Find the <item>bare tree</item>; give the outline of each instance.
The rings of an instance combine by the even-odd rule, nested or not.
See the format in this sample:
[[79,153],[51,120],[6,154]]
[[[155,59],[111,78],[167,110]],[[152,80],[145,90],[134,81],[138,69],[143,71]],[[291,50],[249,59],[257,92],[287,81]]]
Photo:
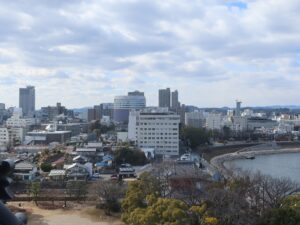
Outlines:
[[87,185],[85,181],[68,181],[66,184],[66,190],[65,188],[66,195],[72,198],[74,198],[78,200],[85,199],[87,195]]
[[125,186],[123,183],[112,181],[100,181],[97,185],[96,189],[96,193],[98,197],[101,204],[99,205],[101,206],[105,209],[105,213],[110,216],[111,212],[112,211],[119,211],[120,209],[120,204],[119,200],[125,195]]

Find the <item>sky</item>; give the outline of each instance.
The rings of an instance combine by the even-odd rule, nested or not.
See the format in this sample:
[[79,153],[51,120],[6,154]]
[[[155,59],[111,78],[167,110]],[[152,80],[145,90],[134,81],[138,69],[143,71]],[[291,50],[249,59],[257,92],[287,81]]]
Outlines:
[[138,90],[146,92],[147,105],[158,105],[158,89],[169,87],[173,90],[178,89],[181,103],[203,107],[211,107],[234,106],[236,98],[249,106],[276,105],[300,105],[300,0],[246,0],[242,1],[208,0],[92,0],[0,0],[0,102],[4,102],[8,106],[18,106],[18,88],[33,84],[36,88],[36,101],[37,107],[55,104],[59,102],[70,108],[76,108],[95,105],[104,102],[112,102],[115,95],[126,95],[128,91]]

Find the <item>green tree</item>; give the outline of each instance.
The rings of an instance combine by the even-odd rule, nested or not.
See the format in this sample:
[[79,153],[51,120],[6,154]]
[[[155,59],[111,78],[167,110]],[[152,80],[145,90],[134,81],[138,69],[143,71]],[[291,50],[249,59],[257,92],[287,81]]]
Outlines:
[[181,135],[183,140],[193,149],[199,146],[200,145],[209,144],[211,135],[207,130],[203,128],[185,127],[182,130]]
[[123,199],[122,204],[122,219],[126,222],[130,217],[130,213],[137,208],[146,208],[147,206],[146,201],[146,197],[149,195],[153,195],[157,197],[161,197],[161,191],[160,182],[154,177],[148,173],[144,173],[140,176],[140,180],[132,181],[134,182],[129,183],[125,198]]
[[34,201],[36,205],[38,205],[37,200],[40,194],[41,190],[41,186],[40,182],[32,182],[29,184],[28,191],[28,195],[33,197],[33,201]]
[[223,136],[224,140],[228,140],[231,136],[231,129],[227,126],[223,126],[222,131]]
[[52,169],[52,165],[49,163],[42,163],[41,166],[42,171],[45,172],[50,172]]
[[122,147],[120,148],[114,152],[115,161],[117,165],[119,165],[123,163],[129,163],[133,165],[143,165],[147,163],[147,159],[144,153],[144,152],[141,151],[136,149],[131,149],[128,147]]
[[149,225],[166,224],[171,225],[191,224],[192,220],[188,212],[188,206],[180,200],[163,198],[157,198],[151,195],[147,196],[148,207],[144,208],[137,208],[132,211],[128,217],[127,224],[134,225]]

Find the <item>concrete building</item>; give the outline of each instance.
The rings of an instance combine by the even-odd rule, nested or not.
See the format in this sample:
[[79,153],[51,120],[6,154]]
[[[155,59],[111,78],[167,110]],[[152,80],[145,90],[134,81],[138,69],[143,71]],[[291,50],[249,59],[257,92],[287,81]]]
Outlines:
[[87,111],[87,121],[90,122],[94,120],[95,120],[96,116],[95,115],[95,109],[93,108],[89,109]]
[[28,127],[34,126],[40,124],[40,120],[37,118],[29,117],[25,117],[27,118],[22,117],[22,109],[19,109],[15,108],[13,114],[10,118],[7,119],[6,124],[7,127],[21,127],[26,128],[27,131],[30,128]]
[[238,116],[233,116],[232,119],[232,125],[231,129],[234,131],[244,131],[248,129],[248,121],[246,117]]
[[241,104],[242,102],[238,100],[236,102],[236,107],[235,116],[241,116]]
[[250,117],[252,118],[247,118],[247,126],[248,130],[254,130],[260,128],[273,129],[278,126],[278,122],[274,120],[269,119],[260,117]]
[[136,95],[120,96],[116,96],[114,100],[114,114],[113,119],[115,122],[122,123],[128,123],[129,113],[130,110],[137,110],[142,109],[146,107],[146,100],[144,96],[139,92],[141,94]]
[[94,108],[94,119],[96,120],[100,120],[102,116],[101,115],[101,106],[99,105],[95,105]]
[[19,107],[22,108],[23,114],[25,116],[31,116],[34,114],[35,110],[35,87],[33,86],[28,86],[25,88],[20,88],[19,91]]
[[176,89],[175,91],[171,93],[172,98],[171,99],[171,107],[173,110],[177,110],[180,106],[180,104],[178,98],[178,92]]
[[117,132],[117,142],[127,142],[128,140],[128,132]]
[[222,127],[222,115],[218,113],[209,113],[207,119],[206,124],[207,122],[207,128],[211,130],[220,130]]
[[6,115],[5,104],[4,103],[0,103],[0,124],[2,124],[5,116]]
[[136,143],[139,148],[150,148],[155,150],[155,155],[161,155],[170,156],[179,154],[179,130],[180,116],[168,111],[167,108],[148,108],[138,111],[132,111],[130,112],[128,128],[128,138]]
[[203,111],[200,111],[196,112],[189,112],[185,113],[185,125],[191,127],[198,128],[202,128],[206,126],[206,119]]
[[242,113],[241,115],[244,117],[253,117],[254,115],[254,113],[252,109],[245,109]]
[[22,143],[24,140],[24,134],[25,136],[24,128],[20,127],[0,127],[0,146],[6,146],[11,145],[13,146],[17,144],[22,144]]
[[142,92],[135,90],[137,91],[129,92],[128,91],[128,96],[144,96],[144,92]]
[[113,119],[114,103],[101,103],[100,106],[100,111],[101,113],[100,114],[102,120],[103,116],[110,116],[108,117],[112,120]]
[[159,92],[159,107],[165,107],[170,108],[171,104],[171,95],[170,88],[165,88],[167,89],[160,89]]
[[67,115],[68,113],[68,109],[67,111],[66,107],[62,106],[61,103],[57,103],[56,106],[52,106],[42,107],[41,110],[41,116],[43,121],[54,121],[58,116],[64,114],[62,115]]
[[101,120],[102,116],[102,109],[101,105],[95,105],[93,108],[89,109],[88,108],[88,113],[87,118],[88,122],[92,121],[93,120]]
[[60,131],[71,131],[71,136],[76,136],[82,133],[86,133],[88,132],[89,124],[87,123],[68,123],[64,124],[62,123],[58,123],[57,126],[57,130]]
[[28,132],[26,136],[25,137],[25,142],[28,144],[32,143],[34,144],[38,144],[47,145],[51,143],[52,142],[64,143],[70,140],[71,138],[71,131],[49,131],[45,130],[39,131],[41,130],[38,130],[34,131]]

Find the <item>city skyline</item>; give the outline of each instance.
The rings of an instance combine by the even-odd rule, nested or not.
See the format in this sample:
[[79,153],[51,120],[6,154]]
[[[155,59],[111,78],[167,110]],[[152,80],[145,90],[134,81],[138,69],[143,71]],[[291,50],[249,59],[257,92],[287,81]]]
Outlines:
[[36,88],[36,108],[61,102],[69,108],[79,108],[105,102],[112,102],[114,96],[123,95],[129,91],[138,89],[145,92],[148,105],[157,105],[158,89],[168,87],[179,92],[181,103],[203,107],[212,107],[233,106],[236,98],[242,99],[246,105],[260,106],[271,105],[299,105],[298,89],[300,85],[299,66],[299,44],[300,32],[298,28],[300,3],[294,0],[282,1],[268,0],[264,1],[250,0],[238,1],[212,0],[183,2],[177,1],[168,2],[154,1],[115,0],[109,1],[53,1],[44,2],[30,0],[25,3],[0,1],[1,18],[0,75],[0,102],[4,102],[8,106],[18,106],[18,88],[33,84]]

